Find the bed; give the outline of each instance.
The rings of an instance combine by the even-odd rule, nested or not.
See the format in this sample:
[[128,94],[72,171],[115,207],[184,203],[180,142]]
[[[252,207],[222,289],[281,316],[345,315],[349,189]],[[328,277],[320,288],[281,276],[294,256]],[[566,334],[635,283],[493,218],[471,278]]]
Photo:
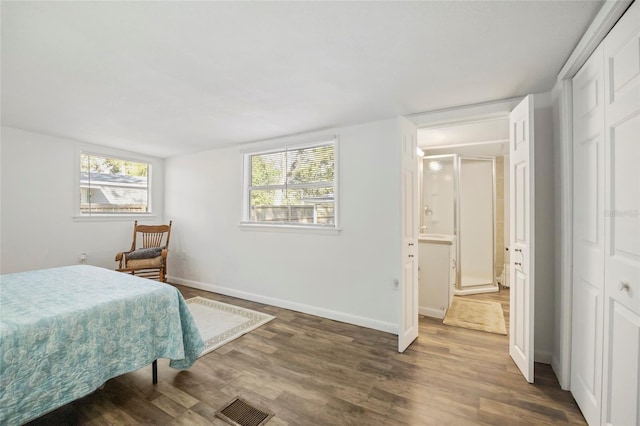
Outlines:
[[20,273],[0,275],[0,424],[22,424],[94,391],[109,379],[142,368],[160,358],[170,358],[170,367],[186,370],[196,361],[204,346],[200,334],[182,296],[173,286],[93,266],[79,265]]

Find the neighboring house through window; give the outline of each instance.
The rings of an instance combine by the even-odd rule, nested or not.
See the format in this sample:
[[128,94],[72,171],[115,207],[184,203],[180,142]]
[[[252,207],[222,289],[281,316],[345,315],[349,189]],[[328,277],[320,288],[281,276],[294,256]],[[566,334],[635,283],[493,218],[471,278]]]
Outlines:
[[336,214],[337,210],[336,195],[336,139],[332,138],[309,144],[283,147],[267,151],[244,153],[245,172],[244,177],[244,198],[243,223],[247,224],[304,226],[335,229],[337,225]]
[[130,214],[145,214],[151,211],[149,202],[151,165],[148,163],[130,159],[115,158],[82,152],[80,156],[80,195],[80,215]]

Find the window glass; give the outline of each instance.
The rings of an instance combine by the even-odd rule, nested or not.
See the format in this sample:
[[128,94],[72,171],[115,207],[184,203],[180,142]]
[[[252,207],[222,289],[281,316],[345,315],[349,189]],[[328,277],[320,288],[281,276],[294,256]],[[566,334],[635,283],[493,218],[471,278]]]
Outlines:
[[85,215],[114,214],[137,214],[150,212],[149,195],[149,182],[151,167],[149,163],[84,153],[80,154],[80,214]]
[[281,150],[264,153],[256,153],[246,154],[245,162],[248,166],[247,195],[245,216],[248,222],[267,224],[284,224],[331,227],[335,227],[336,202],[335,197],[335,140],[301,148],[285,148]]

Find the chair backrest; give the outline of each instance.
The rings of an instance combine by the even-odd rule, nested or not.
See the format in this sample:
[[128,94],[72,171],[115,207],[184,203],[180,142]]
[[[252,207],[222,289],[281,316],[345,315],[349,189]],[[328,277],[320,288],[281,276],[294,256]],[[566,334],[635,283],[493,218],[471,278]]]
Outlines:
[[[171,226],[173,225],[171,220],[168,225],[138,225],[136,220],[134,224],[134,229],[132,246],[131,250],[135,250],[137,248],[155,248],[164,246],[168,250],[169,245]],[[140,247],[136,246],[141,243]]]

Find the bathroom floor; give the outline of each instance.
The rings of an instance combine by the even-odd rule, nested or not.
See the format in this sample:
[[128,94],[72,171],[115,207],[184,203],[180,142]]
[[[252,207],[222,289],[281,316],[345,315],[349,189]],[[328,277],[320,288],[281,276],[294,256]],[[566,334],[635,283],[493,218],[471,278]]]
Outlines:
[[504,314],[506,329],[509,330],[510,301],[510,295],[509,288],[501,287],[500,288],[499,292],[477,294],[473,295],[459,296],[455,296],[455,297],[463,299],[479,300],[486,301],[492,301],[501,303]]

